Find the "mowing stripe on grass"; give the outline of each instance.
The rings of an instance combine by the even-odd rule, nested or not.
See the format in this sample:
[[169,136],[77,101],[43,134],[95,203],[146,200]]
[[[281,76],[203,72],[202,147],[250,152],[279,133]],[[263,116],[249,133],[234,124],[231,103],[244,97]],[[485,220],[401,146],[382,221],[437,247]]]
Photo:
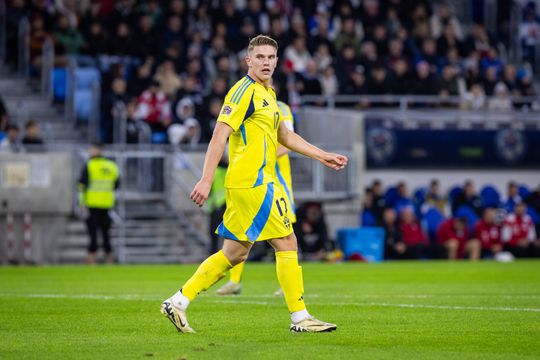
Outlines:
[[[534,312],[540,313],[540,308],[501,307],[464,306],[448,305],[416,304],[389,303],[381,302],[370,302],[366,303],[352,302],[338,302],[330,301],[316,302],[310,301],[311,304],[318,305],[347,306],[376,307],[416,308],[452,310],[492,311]],[[7,298],[11,297],[22,298],[71,299],[106,300],[148,301],[161,301],[163,299],[156,296],[131,294],[113,295],[81,294],[18,294],[0,293],[0,297]],[[271,305],[283,305],[276,302],[248,300],[231,298],[204,297],[200,300],[215,303],[228,303],[262,305],[266,306]],[[259,297],[267,297],[265,294]],[[242,297],[248,298],[246,295]],[[257,297],[256,295],[251,297]]]

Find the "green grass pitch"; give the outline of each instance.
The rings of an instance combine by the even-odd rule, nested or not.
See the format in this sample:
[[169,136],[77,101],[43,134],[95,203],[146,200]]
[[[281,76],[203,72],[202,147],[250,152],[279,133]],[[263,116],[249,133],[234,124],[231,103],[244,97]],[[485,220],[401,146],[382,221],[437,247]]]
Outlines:
[[310,312],[321,319],[339,324],[337,332],[321,334],[289,334],[289,318],[284,300],[271,295],[277,288],[274,265],[249,263],[245,269],[243,295],[225,298],[214,295],[216,286],[193,302],[188,311],[189,320],[197,334],[179,334],[159,311],[161,301],[173,293],[194,270],[196,265],[156,266],[126,266],[0,267],[0,359],[308,359],[540,359],[540,261],[519,261],[514,263],[478,262],[402,262],[375,264],[304,264],[305,298]]

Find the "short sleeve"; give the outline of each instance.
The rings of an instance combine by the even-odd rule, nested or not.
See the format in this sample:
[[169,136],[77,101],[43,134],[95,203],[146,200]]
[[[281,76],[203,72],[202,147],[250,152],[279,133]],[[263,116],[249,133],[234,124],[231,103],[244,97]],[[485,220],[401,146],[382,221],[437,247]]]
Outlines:
[[250,95],[252,91],[249,92],[250,84],[245,86],[233,87],[229,92],[226,97],[217,120],[219,122],[227,123],[234,131],[238,130],[244,120],[250,104]]

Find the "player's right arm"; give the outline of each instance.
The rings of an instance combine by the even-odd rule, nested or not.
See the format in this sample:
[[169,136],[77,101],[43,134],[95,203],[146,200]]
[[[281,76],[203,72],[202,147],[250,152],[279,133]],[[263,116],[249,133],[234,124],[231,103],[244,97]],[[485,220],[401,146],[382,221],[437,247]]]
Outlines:
[[215,171],[224,152],[228,137],[234,130],[228,125],[222,122],[217,122],[205,156],[202,176],[198,183],[195,186],[191,194],[191,198],[198,206],[202,206],[208,198],[215,173]]

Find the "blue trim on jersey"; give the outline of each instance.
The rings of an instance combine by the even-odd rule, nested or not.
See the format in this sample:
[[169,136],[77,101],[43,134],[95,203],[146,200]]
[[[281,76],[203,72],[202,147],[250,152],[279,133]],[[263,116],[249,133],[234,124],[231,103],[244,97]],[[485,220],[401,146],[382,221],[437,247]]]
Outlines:
[[231,102],[234,102],[235,99],[241,90],[244,85],[249,82],[249,79],[244,78],[244,79],[239,87],[236,89],[231,97]]
[[296,215],[295,207],[290,191],[287,184],[280,171],[279,168],[278,164],[276,162],[276,173],[279,181],[283,187],[285,191],[289,201],[291,208],[292,213]]
[[240,127],[241,134],[244,142],[244,145],[247,145],[247,140],[245,127],[243,122]]
[[233,97],[232,101],[234,104],[238,104],[246,91],[253,82],[251,79],[246,79],[246,82],[242,84],[243,85],[239,88],[242,89],[237,93],[235,97]]
[[243,121],[247,120],[255,111],[254,101],[253,101],[255,90],[254,90],[252,94],[248,108],[244,117]]
[[226,228],[223,221],[222,221],[218,227],[217,229],[218,235],[219,235],[227,239],[235,240],[239,241],[239,240],[231,231]]
[[266,193],[263,201],[259,210],[253,220],[251,225],[245,233],[250,241],[256,241],[260,235],[264,228],[267,222],[270,215],[271,209],[273,204],[274,192],[274,183],[268,183]]
[[258,186],[263,184],[264,176],[264,168],[266,165],[266,136],[264,139],[264,154],[263,163],[260,169],[259,170],[257,179],[254,185],[254,187]]

